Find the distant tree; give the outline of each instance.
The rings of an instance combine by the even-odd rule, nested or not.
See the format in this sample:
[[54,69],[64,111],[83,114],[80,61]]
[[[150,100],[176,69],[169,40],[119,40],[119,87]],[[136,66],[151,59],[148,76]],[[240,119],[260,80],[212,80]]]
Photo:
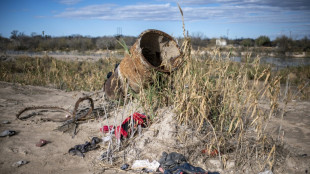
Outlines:
[[18,38],[24,38],[28,36],[23,32],[19,32],[18,34]]
[[270,46],[271,44],[269,37],[265,36],[262,36],[258,37],[255,41],[256,46]]
[[284,36],[278,37],[274,40],[274,42],[276,45],[280,50],[280,51],[284,52],[287,51],[291,51],[292,45],[293,45],[293,41],[292,39],[287,37],[288,36],[282,35]]
[[211,46],[215,46],[216,45],[216,41],[217,39],[216,38],[212,38],[211,40],[210,38],[209,45]]
[[31,32],[31,37],[34,37],[38,35],[36,32]]
[[10,40],[6,38],[1,36],[1,33],[0,35],[0,50],[3,51],[1,50],[5,50],[9,47],[7,46],[10,46]]
[[237,46],[241,44],[241,41],[244,39],[237,38],[239,39],[235,38],[237,39],[229,40],[229,44],[231,44]]
[[303,51],[310,51],[310,41],[306,35],[301,41],[301,46]]
[[16,39],[18,35],[18,30],[13,30],[11,33],[10,39],[11,38],[12,39]]
[[194,32],[196,33],[192,33],[191,36],[191,43],[194,49],[197,49],[199,47],[206,47],[207,45],[208,40],[204,35],[202,32]]
[[250,47],[254,46],[254,40],[249,38],[245,38],[247,39],[243,39],[240,43],[241,45],[246,47]]

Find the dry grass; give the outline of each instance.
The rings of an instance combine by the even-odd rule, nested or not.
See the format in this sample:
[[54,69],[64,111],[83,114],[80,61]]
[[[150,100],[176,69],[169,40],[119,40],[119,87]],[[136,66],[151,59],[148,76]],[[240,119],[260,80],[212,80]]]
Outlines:
[[121,61],[117,59],[102,59],[96,62],[85,61],[81,62],[73,61],[65,61],[59,60],[52,58],[46,57],[40,58],[20,57],[15,60],[5,61],[1,61],[0,70],[0,80],[9,82],[18,83],[29,85],[47,86],[69,91],[78,90],[83,90],[90,91],[102,89],[104,81],[108,72],[113,69],[115,63]]
[[[269,141],[264,131],[268,120],[274,113],[277,110],[280,91],[280,76],[271,76],[270,68],[266,67],[262,68],[259,64],[259,57],[252,64],[242,64],[232,63],[228,58],[223,58],[219,56],[220,52],[214,49],[214,56],[210,59],[206,59],[192,58],[190,52],[190,40],[186,39],[183,48],[184,57],[185,61],[183,66],[177,71],[170,75],[156,72],[153,73],[153,83],[146,88],[142,89],[137,97],[148,115],[155,116],[157,108],[172,105],[177,116],[176,118],[180,124],[184,124],[192,127],[195,131],[197,136],[205,138],[204,147],[210,151],[217,149],[223,165],[233,151],[234,158],[240,165],[246,163],[250,159],[256,158],[257,164],[263,169],[267,166],[271,168],[273,164],[275,151],[275,147],[273,143]],[[258,105],[261,100],[268,100],[270,109],[266,111]]]

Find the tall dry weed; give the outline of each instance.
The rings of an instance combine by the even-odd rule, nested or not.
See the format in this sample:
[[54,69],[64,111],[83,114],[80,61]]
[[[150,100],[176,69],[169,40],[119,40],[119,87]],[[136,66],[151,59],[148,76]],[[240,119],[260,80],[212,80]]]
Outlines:
[[[179,123],[187,125],[193,128],[199,137],[205,137],[209,140],[204,145],[209,151],[216,148],[223,163],[227,158],[226,154],[231,151],[235,152],[234,158],[241,164],[253,155],[258,153],[257,162],[262,166],[268,165],[271,167],[275,148],[271,142],[267,142],[267,137],[264,131],[268,120],[273,114],[277,110],[280,90],[280,76],[271,76],[270,68],[266,67],[262,68],[259,64],[259,57],[252,63],[239,64],[230,62],[229,57],[221,57],[219,50],[214,50],[214,54],[210,59],[198,58],[192,57],[190,50],[190,39],[186,38],[183,47],[184,61],[184,65],[170,75],[156,72],[153,73],[153,83],[146,88],[142,89],[138,97],[140,102],[145,109],[146,113],[153,115],[159,107],[172,105]],[[269,105],[269,110],[263,109],[259,104],[261,100],[268,101]]]

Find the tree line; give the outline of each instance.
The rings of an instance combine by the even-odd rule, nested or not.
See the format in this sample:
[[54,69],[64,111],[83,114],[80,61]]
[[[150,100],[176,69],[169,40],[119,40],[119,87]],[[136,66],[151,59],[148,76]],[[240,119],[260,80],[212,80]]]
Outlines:
[[[310,52],[310,40],[306,37],[303,38],[298,40],[295,40],[291,38],[284,35],[278,37],[274,40],[269,40],[271,39],[267,36],[262,35],[255,39],[251,38],[246,38],[228,39],[227,37],[223,37],[221,38],[226,40],[228,45],[238,46],[245,47],[275,47],[281,52],[289,51],[296,52]],[[216,38],[208,38],[204,37],[201,33],[192,34],[191,39],[192,44],[195,50],[199,47],[215,46],[216,44]]]
[[[108,50],[118,49],[122,48],[118,41],[121,37],[129,47],[133,45],[137,38],[133,36],[121,36],[123,35],[111,36],[93,37],[78,35],[74,35],[59,37],[53,37],[49,35],[45,35],[43,30],[42,34],[31,33],[30,36],[16,30],[12,30],[10,38],[5,38],[0,35],[0,50],[33,51],[57,51],[55,50],[66,51],[76,50],[83,51],[89,50],[110,49]],[[310,52],[310,41],[306,36],[302,39],[296,40],[293,39],[284,35],[279,37],[274,40],[272,42],[268,36],[259,36],[257,39],[247,38],[230,39],[223,37],[229,45],[245,47],[276,47],[280,51],[289,51],[306,52]],[[216,38],[210,38],[204,37],[203,33],[195,33],[191,35],[191,40],[193,48],[196,49],[199,47],[208,47],[216,45]],[[182,42],[181,38],[177,39]]]
[[28,51],[57,51],[55,50],[66,51],[77,50],[82,51],[91,50],[108,49],[112,50],[122,48],[117,41],[121,37],[125,42],[125,43],[129,45],[133,45],[137,37],[129,36],[120,36],[122,35],[115,36],[111,36],[93,37],[78,35],[74,35],[59,37],[52,37],[49,35],[44,35],[44,31],[42,35],[40,35],[33,33],[30,36],[16,30],[12,30],[10,38],[7,38],[0,36],[0,50],[5,50]]

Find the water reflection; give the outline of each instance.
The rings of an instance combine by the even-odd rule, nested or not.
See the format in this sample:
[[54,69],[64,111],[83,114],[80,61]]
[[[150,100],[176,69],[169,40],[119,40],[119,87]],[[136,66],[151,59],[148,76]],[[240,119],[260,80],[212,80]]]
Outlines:
[[[278,70],[283,69],[289,67],[294,67],[301,66],[310,65],[310,58],[299,58],[285,57],[281,58],[267,57],[263,57],[260,59],[260,63],[263,64],[268,64],[272,65],[272,70]],[[245,60],[240,57],[231,57],[230,60],[236,62],[245,62]],[[251,59],[250,62],[254,60],[252,59]]]

